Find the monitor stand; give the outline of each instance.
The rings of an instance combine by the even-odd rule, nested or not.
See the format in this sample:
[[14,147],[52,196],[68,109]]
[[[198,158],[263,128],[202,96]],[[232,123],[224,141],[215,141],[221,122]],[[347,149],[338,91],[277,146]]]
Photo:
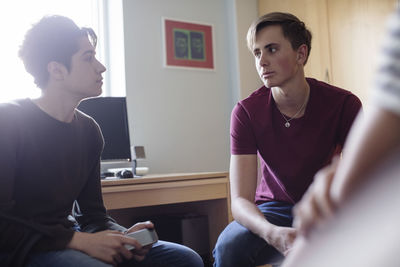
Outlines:
[[101,173],[107,172],[110,169],[115,169],[119,168],[124,169],[122,168],[127,168],[131,169],[133,167],[131,161],[101,161]]

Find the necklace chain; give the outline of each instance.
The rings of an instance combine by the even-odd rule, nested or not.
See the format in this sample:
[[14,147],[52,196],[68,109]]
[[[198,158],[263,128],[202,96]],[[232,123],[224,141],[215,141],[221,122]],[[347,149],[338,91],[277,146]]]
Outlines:
[[307,95],[304,102],[300,108],[291,118],[287,119],[285,115],[279,110],[279,107],[278,110],[286,122],[285,124],[284,124],[286,128],[289,128],[291,126],[290,121],[294,119],[304,108],[308,99],[308,95]]

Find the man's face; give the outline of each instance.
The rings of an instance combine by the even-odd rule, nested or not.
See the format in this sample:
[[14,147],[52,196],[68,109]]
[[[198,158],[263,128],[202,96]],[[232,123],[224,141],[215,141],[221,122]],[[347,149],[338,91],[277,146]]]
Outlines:
[[278,25],[272,25],[261,29],[257,34],[253,49],[253,53],[255,58],[255,62],[258,73],[265,86],[269,88],[277,86],[281,87],[292,80],[302,65],[298,59],[298,53],[292,47],[290,42],[283,35],[281,27]]
[[76,96],[81,99],[100,95],[102,91],[102,86],[103,82],[102,73],[107,69],[95,58],[95,49],[89,41],[87,37],[83,37],[79,39],[79,50],[72,56],[71,63],[71,67],[69,72],[66,77],[66,86],[69,91]]

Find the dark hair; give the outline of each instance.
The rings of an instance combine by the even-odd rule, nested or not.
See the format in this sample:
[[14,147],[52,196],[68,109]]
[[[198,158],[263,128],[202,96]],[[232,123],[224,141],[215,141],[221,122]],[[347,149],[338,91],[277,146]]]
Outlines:
[[87,35],[93,46],[96,46],[97,40],[97,36],[91,28],[80,28],[70,19],[66,17],[55,15],[52,16],[45,16],[40,21],[33,25],[31,29],[27,32],[19,51],[19,56],[22,60],[27,71],[29,73],[34,77],[34,82],[38,87],[43,89],[46,85],[48,81],[49,75],[47,68],[48,62],[55,61],[64,65],[69,71],[70,69],[72,56],[79,50],[78,40]]
[[262,29],[268,26],[275,25],[281,26],[284,37],[288,39],[291,44],[292,48],[295,50],[303,44],[307,46],[308,50],[308,54],[304,65],[307,61],[311,50],[311,43],[312,35],[310,31],[306,28],[305,23],[301,21],[295,16],[289,13],[276,12],[272,12],[264,15],[259,18],[253,22],[248,31],[247,36],[247,44],[248,48],[252,51],[256,38],[257,33]]

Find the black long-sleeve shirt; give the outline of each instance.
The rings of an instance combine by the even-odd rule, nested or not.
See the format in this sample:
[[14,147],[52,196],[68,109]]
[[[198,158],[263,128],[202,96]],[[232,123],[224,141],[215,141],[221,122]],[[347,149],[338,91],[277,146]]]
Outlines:
[[60,250],[64,249],[73,236],[72,222],[68,219],[75,201],[78,203],[80,212],[73,214],[83,230],[93,232],[107,229],[126,230],[106,215],[106,211],[102,199],[100,177],[100,157],[103,146],[103,139],[99,127],[93,119],[76,110],[74,119],[69,124],[59,121],[50,116],[39,108],[29,99],[25,99],[5,104],[0,104],[0,216],[0,251],[13,253],[27,240],[34,240],[31,248],[35,251]]

